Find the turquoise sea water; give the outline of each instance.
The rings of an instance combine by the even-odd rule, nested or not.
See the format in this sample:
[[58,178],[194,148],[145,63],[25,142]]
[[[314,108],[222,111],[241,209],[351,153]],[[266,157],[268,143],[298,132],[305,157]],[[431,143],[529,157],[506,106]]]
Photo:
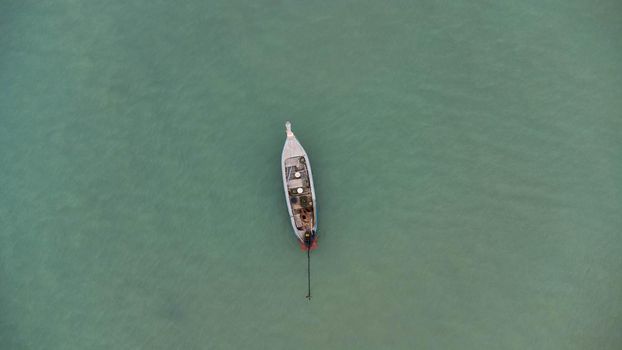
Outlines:
[[[0,9],[0,349],[621,349],[622,339],[622,4],[618,1],[266,1],[3,1]],[[312,301],[306,301],[306,257],[293,239],[283,196],[279,165],[287,119],[311,157],[319,202],[320,249],[312,253]]]

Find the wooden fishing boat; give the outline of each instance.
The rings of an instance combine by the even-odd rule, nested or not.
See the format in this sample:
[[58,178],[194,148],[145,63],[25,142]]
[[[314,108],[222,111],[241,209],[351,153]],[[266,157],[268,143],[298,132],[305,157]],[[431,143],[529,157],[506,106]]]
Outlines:
[[287,137],[283,148],[281,162],[284,189],[288,211],[294,233],[300,243],[302,249],[309,251],[317,248],[317,206],[311,169],[311,165],[307,154],[302,146],[295,136],[291,129],[291,124],[289,121],[285,124]]

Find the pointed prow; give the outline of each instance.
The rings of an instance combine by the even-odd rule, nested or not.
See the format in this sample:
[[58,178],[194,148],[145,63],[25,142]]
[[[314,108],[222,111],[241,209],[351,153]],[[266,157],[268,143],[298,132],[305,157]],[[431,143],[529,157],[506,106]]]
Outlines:
[[288,120],[285,124],[287,137],[294,137],[294,135],[291,129],[291,124]]

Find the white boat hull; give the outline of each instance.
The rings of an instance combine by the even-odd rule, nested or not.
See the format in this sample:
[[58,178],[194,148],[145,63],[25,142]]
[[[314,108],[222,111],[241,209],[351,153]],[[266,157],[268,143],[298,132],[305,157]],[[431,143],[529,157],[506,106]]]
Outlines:
[[314,249],[317,236],[317,204],[310,162],[306,152],[291,130],[291,124],[287,121],[286,126],[287,138],[283,148],[281,160],[281,166],[285,196],[290,220],[294,233],[297,238],[303,245],[311,244]]

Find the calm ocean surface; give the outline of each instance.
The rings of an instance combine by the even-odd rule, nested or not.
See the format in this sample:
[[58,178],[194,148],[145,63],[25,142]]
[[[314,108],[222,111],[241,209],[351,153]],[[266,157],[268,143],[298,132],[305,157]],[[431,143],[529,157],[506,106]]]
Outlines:
[[[0,3],[0,349],[621,349],[622,341],[622,3],[616,0],[590,1],[313,1],[6,1]],[[306,301],[306,255],[298,247],[287,218],[279,165],[286,120],[290,120],[313,165],[319,208],[319,249],[312,253],[312,301]]]

